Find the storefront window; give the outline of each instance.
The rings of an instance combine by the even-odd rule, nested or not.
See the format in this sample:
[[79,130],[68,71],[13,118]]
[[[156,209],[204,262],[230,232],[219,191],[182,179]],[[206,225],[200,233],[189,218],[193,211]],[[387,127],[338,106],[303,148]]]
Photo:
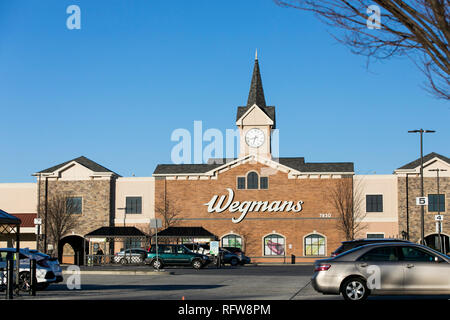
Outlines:
[[273,234],[266,236],[264,239],[264,255],[267,256],[284,256],[285,252],[285,240],[282,236],[274,234]]
[[142,212],[142,197],[126,197],[126,214],[141,214]]
[[268,189],[268,177],[261,177],[260,180],[260,189]]
[[245,189],[245,177],[238,177],[237,180],[237,188],[240,189]]
[[[445,195],[443,194],[438,194],[440,195],[434,194],[429,194],[428,197],[428,211],[431,212],[445,212]],[[438,202],[439,204],[439,209],[438,206]]]
[[222,247],[229,247],[238,248],[242,249],[242,239],[240,236],[236,235],[228,235],[222,238]]
[[304,243],[305,251],[305,256],[324,256],[325,254],[325,237],[324,237],[320,235],[314,234],[306,237],[305,238],[305,245]]
[[258,189],[258,182],[259,178],[257,173],[255,172],[249,172],[247,176],[247,189]]
[[82,198],[80,197],[68,197],[66,200],[66,212],[70,214],[82,214]]

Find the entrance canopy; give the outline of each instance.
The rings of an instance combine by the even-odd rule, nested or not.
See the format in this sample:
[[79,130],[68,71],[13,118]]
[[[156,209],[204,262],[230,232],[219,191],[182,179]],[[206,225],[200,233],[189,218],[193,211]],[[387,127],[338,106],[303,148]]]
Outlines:
[[134,238],[147,237],[147,235],[135,227],[102,227],[95,230],[85,235],[85,238]]
[[[115,263],[133,263],[142,262],[141,257],[135,257],[132,251],[137,248],[147,248],[149,244],[149,236],[135,227],[101,227],[85,235],[86,240],[88,240],[89,248],[85,252],[85,260],[87,265]],[[118,258],[116,253],[121,252]],[[100,248],[102,252],[99,251]]]
[[[157,233],[158,241],[168,242],[185,243],[190,243],[207,242],[216,240],[218,237],[212,233],[202,227],[169,227]],[[156,233],[152,235],[152,242],[156,237]]]
[[0,209],[0,232],[1,238],[8,238],[9,240],[11,234],[16,234],[17,241],[19,241],[19,237],[21,220],[15,216],[11,215],[4,211]]
[[18,218],[12,215],[11,215],[4,211],[0,209],[0,225],[10,225],[17,226],[21,224],[21,220]]

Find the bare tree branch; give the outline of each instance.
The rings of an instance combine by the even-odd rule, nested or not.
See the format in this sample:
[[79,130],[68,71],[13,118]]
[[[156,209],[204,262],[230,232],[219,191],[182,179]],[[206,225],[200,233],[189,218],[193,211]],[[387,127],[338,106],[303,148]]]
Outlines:
[[161,205],[156,207],[155,210],[162,218],[163,226],[164,229],[168,228],[168,227],[176,225],[180,220],[179,215],[179,211],[175,202],[170,200],[166,198],[166,199],[163,200]]
[[354,240],[357,234],[363,230],[365,226],[362,222],[366,214],[362,207],[363,201],[362,189],[359,181],[354,182],[352,178],[345,178],[339,180],[332,188],[330,191],[330,200],[338,213],[338,222],[337,226],[338,230],[342,232],[347,240]]
[[[47,205],[47,226],[48,230],[45,230],[45,235],[49,238],[49,242],[53,244],[54,252],[59,252],[58,246],[61,239],[80,224],[76,213],[81,210],[78,203],[77,203],[71,198],[70,194],[56,194],[49,197]],[[44,204],[43,203],[40,212],[45,212]]]
[[[396,56],[407,56],[416,64],[425,75],[428,91],[438,98],[450,100],[450,55],[449,51],[450,29],[450,0],[351,0],[272,0],[279,6],[310,11],[316,14],[321,21],[343,32],[334,32],[333,37],[351,49],[353,53],[376,59],[386,59]],[[385,10],[381,13],[380,29],[369,29],[366,22],[371,19],[372,11],[367,9],[374,4]]]

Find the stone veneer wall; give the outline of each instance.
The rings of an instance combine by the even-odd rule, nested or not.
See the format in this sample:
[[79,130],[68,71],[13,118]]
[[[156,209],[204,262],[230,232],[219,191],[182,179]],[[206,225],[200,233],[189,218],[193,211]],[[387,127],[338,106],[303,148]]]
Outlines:
[[[421,233],[421,207],[416,205],[416,197],[419,197],[421,192],[420,185],[420,177],[408,176],[408,190],[409,218],[410,240],[416,242],[420,241]],[[406,222],[406,177],[399,177],[398,184],[399,221],[399,235],[403,231],[407,231]],[[450,217],[446,214],[449,212],[450,194],[450,178],[444,177],[446,178],[440,178],[440,194],[445,194],[445,212],[440,213],[445,215],[443,224],[442,225],[443,233],[450,236]],[[428,212],[428,206],[424,206],[425,233],[425,237],[430,234],[434,234],[436,231],[435,216],[438,212]],[[437,194],[437,179],[425,177],[424,180],[424,195],[433,194]]]
[[[76,197],[82,197],[82,214],[78,216],[79,225],[67,235],[73,234],[82,236],[94,230],[104,226],[112,226],[114,219],[114,206],[115,184],[114,179],[110,180],[82,180],[78,181],[52,180],[48,180],[48,200],[56,193],[66,193]],[[42,207],[45,201],[45,180],[43,179],[40,184],[40,201]]]

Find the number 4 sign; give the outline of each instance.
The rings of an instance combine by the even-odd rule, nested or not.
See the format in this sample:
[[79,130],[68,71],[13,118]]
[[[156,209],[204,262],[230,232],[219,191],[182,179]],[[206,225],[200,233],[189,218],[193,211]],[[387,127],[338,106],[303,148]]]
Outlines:
[[428,205],[428,198],[426,197],[416,197],[416,205],[420,206],[424,206]]

